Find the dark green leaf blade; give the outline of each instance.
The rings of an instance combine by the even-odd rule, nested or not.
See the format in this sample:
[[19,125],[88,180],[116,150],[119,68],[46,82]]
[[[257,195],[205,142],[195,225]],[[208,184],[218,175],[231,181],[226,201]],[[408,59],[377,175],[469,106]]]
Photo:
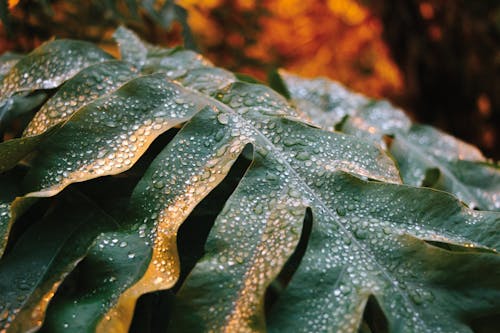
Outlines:
[[98,177],[120,173],[130,168],[156,137],[170,128],[188,119],[200,109],[194,104],[188,105],[184,102],[186,93],[178,85],[166,81],[163,74],[154,74],[133,79],[105,98],[97,100],[78,110],[63,126],[40,145],[38,149],[39,153],[32,163],[32,167],[26,177],[26,186],[30,192],[27,196],[50,196],[54,195],[73,182],[79,182]]
[[54,127],[53,129],[42,134],[31,137],[19,138],[13,139],[0,143],[0,154],[1,158],[0,163],[0,174],[14,167],[20,161],[35,150],[44,140],[56,131],[58,127]]
[[440,179],[439,183],[426,184],[452,193],[471,207],[492,210],[500,210],[500,168],[492,163],[488,163],[478,149],[431,127],[420,125],[414,125],[408,133],[400,133],[395,136],[391,146],[390,151],[397,160],[404,183],[412,185],[423,185],[427,169],[437,169],[440,173]]
[[[102,310],[102,304],[115,304],[105,316],[96,328],[101,332],[127,328],[131,318],[135,302],[140,295],[153,290],[171,288],[178,278],[179,266],[175,242],[177,229],[197,203],[203,199],[226,175],[230,167],[247,143],[252,143],[259,154],[273,156],[270,164],[280,164],[275,171],[270,169],[266,179],[279,181],[273,173],[284,173],[287,168],[285,163],[277,159],[292,159],[306,171],[314,165],[327,169],[344,170],[372,178],[399,182],[399,177],[391,161],[377,148],[350,136],[325,132],[287,117],[289,113],[282,109],[289,107],[284,99],[268,88],[242,83],[236,83],[216,95],[223,102],[191,92],[182,96],[186,103],[198,102],[209,106],[194,116],[169,144],[152,165],[134,192],[131,203],[133,210],[131,225],[135,225],[141,235],[148,235],[139,253],[148,253],[152,248],[152,257],[145,256],[140,259],[148,265],[146,272],[136,271],[136,275],[126,274],[120,267],[115,268],[126,278],[113,286],[113,298],[100,301],[89,307],[89,311],[96,311],[96,305]],[[321,186],[319,178],[316,186]],[[304,212],[297,212],[299,217]],[[284,253],[282,260],[287,260]]]
[[61,282],[65,277],[85,255],[90,246],[99,233],[114,226],[114,221],[82,196],[65,197],[62,203],[50,214],[30,228],[19,240],[11,251],[0,261],[0,298],[2,299],[0,329],[10,332],[21,332],[32,331],[40,327],[45,315],[45,309]]
[[[331,198],[327,207],[337,207],[336,211],[321,209],[313,206],[313,226],[306,253],[290,284],[269,316],[270,331],[286,331],[292,328],[298,332],[330,330],[337,331],[355,332],[359,326],[364,307],[370,295],[374,295],[387,316],[390,332],[471,332],[462,318],[474,318],[480,311],[493,312],[500,310],[498,299],[500,284],[491,274],[498,274],[500,267],[499,246],[500,214],[491,212],[477,212],[467,209],[451,196],[441,192],[398,185],[364,182],[347,175],[338,174],[335,178],[333,186],[340,188]],[[450,252],[428,245],[424,240],[455,244],[474,251]],[[479,277],[477,271],[487,275]]]
[[[304,79],[282,71],[281,73],[298,107],[306,113],[314,123],[325,129],[332,130],[341,123],[341,131],[375,142],[392,154],[398,163],[404,183],[417,186],[430,186],[450,192],[473,208],[492,210],[500,210],[500,197],[498,193],[500,186],[500,168],[488,162],[477,148],[429,126],[411,125],[409,118],[385,101],[372,101],[361,95],[351,92],[334,82],[323,79]],[[425,176],[431,169],[440,172],[441,182],[437,183],[424,182]],[[386,135],[393,137],[390,147],[386,147],[383,138]],[[469,177],[475,173],[474,180]],[[343,115],[346,119],[340,122]]]

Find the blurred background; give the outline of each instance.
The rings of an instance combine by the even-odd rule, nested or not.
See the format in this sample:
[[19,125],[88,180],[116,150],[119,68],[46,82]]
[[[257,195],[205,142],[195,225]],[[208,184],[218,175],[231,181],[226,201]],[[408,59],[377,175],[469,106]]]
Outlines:
[[187,47],[201,52],[217,65],[237,72],[249,74],[265,82],[268,73],[277,68],[283,68],[307,77],[324,76],[341,82],[350,88],[372,97],[386,98],[405,109],[415,121],[433,125],[480,147],[487,157],[500,160],[500,0],[472,0],[319,0],[315,1],[293,0],[103,0],[72,1],[51,0],[0,0],[0,54],[7,51],[25,53],[49,38],[78,38],[96,42],[115,55],[116,49],[110,38],[117,25],[124,24],[133,29],[149,42],[170,46],[182,43]]

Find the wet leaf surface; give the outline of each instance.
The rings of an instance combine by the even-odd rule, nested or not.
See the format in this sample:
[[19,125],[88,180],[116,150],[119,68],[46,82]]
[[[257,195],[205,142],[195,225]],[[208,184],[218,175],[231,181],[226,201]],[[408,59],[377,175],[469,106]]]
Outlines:
[[[9,300],[3,308],[1,328],[11,332],[41,327],[41,332],[128,332],[138,298],[145,294],[169,289],[176,293],[169,331],[319,331],[352,332],[372,329],[363,318],[366,304],[376,305],[390,332],[471,332],[470,323],[484,315],[500,310],[499,213],[472,211],[446,192],[400,185],[414,166],[425,173],[422,182],[447,191],[455,185],[442,168],[467,185],[467,201],[478,200],[482,206],[498,199],[496,168],[487,165],[479,152],[433,130],[411,125],[406,116],[385,102],[371,101],[325,80],[304,80],[293,76],[293,88],[284,76],[296,107],[269,87],[239,81],[232,73],[216,67],[195,52],[179,49],[161,49],[144,43],[129,31],[121,27],[116,33],[123,61],[110,61],[108,57],[79,43],[46,44],[13,66],[6,77],[24,76],[18,70],[31,71],[35,63],[48,66],[59,57],[75,57],[75,63],[42,73],[51,84],[8,83],[16,79],[3,79],[7,99],[19,92],[61,86],[39,111],[21,139],[3,142],[0,149],[13,152],[3,165],[0,220],[4,241],[14,220],[38,197],[53,197],[54,204],[41,221],[28,228],[0,261],[2,276],[0,291]],[[207,237],[204,253],[183,281],[178,250],[178,230],[196,207],[225,179],[241,154],[253,160],[226,201]],[[397,145],[405,138],[436,161],[426,164],[413,161],[406,171],[399,157],[400,171],[380,146],[385,135],[394,136],[390,151],[397,157]],[[277,288],[275,304],[266,304],[266,293],[286,268],[304,237],[306,245],[286,281]],[[181,128],[150,163],[136,163],[163,134],[174,127]],[[11,177],[10,169],[23,157],[23,141],[32,153],[26,176]],[[69,200],[71,193],[86,188],[85,192],[100,203]],[[28,288],[7,289],[10,284],[26,279]],[[324,129],[340,128],[349,134],[316,128],[317,116]],[[474,173],[479,163],[485,167],[483,174]],[[493,180],[489,185],[482,181],[486,176]],[[32,251],[36,244],[44,250]]]
[[[339,129],[343,132],[373,141],[388,150],[395,158],[405,184],[420,186],[429,186],[452,193],[472,208],[495,210],[500,210],[500,174],[498,166],[486,160],[477,148],[432,127],[414,124],[399,110],[384,101],[370,101],[365,97],[349,91],[337,83],[323,79],[304,79],[282,71],[282,76],[298,107],[308,115],[312,122],[328,130]],[[426,174],[435,168],[440,174],[440,181],[426,182]],[[383,136],[392,136],[391,145],[387,147]]]

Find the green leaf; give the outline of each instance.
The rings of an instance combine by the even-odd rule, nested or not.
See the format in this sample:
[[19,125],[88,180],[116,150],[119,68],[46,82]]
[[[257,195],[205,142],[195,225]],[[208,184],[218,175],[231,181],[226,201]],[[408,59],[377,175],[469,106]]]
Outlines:
[[410,119],[404,114],[402,110],[396,108],[386,101],[378,101],[372,100],[354,113],[347,117],[341,127],[341,131],[350,134],[372,141],[386,148],[384,140],[384,136],[391,136],[398,135],[403,132],[407,132],[411,126]]
[[[336,83],[325,79],[303,79],[282,71],[281,74],[291,92],[292,98],[301,110],[305,112],[315,124],[321,125],[323,129],[333,130],[341,121],[341,116],[347,116],[341,127],[342,131],[374,142],[387,149],[397,161],[404,183],[417,186],[427,185],[450,192],[473,208],[493,210],[500,210],[500,169],[495,165],[487,161],[478,149],[468,144],[429,126],[411,125],[410,121],[402,112],[384,101],[370,101],[361,95],[353,93]],[[425,176],[431,169],[439,172],[441,181],[437,182],[425,182]],[[390,147],[386,147],[384,136],[393,137]]]
[[0,55],[0,81],[10,70],[23,56],[23,55],[15,53],[9,52],[7,52]]
[[[316,162],[326,168],[340,169],[375,178],[398,181],[398,176],[389,159],[385,158],[376,148],[341,134],[330,134],[289,119],[281,110],[279,103],[286,103],[279,96],[267,88],[237,82],[217,97],[231,106],[232,99],[241,100],[240,108],[235,110],[207,97],[205,102],[213,107],[204,109],[193,118],[155,160],[132,196],[131,205],[135,221],[132,225],[144,225],[138,229],[150,237],[139,253],[145,253],[153,246],[153,254],[147,270],[136,277],[141,279],[122,294],[116,305],[107,315],[108,320],[102,320],[99,330],[105,332],[129,322],[136,299],[141,295],[152,290],[171,288],[178,278],[179,267],[175,242],[177,229],[195,206],[223,179],[246,144],[252,143],[259,154],[268,158],[275,167],[267,169],[267,179],[281,183],[280,174],[290,171],[284,159],[291,159],[309,169],[319,156],[323,157]],[[268,90],[269,101],[256,98],[254,93],[261,90]],[[116,285],[114,295],[122,293],[128,287]],[[350,145],[360,145],[357,152],[350,152]],[[344,160],[350,155],[359,162]]]
[[146,62],[146,58],[148,54],[148,49],[153,47],[140,40],[138,36],[127,29],[121,26],[114,32],[113,37],[118,44],[120,51],[121,59],[130,63],[134,65],[139,69],[143,67]]
[[[338,215],[333,212],[328,223],[323,223],[322,213],[313,209],[313,226],[306,253],[290,284],[281,297],[269,316],[270,331],[320,331],[328,329],[334,331],[355,331],[359,325],[365,304],[371,294],[376,298],[388,320],[390,332],[472,332],[467,323],[489,311],[499,311],[500,283],[496,277],[500,271],[500,258],[497,253],[500,243],[498,236],[500,216],[496,213],[471,211],[462,206],[449,195],[431,190],[414,188],[398,185],[368,183],[344,175],[336,177],[336,185],[342,188],[335,196],[335,201],[350,204],[351,208]],[[459,244],[463,251],[448,251],[428,244],[425,240],[446,243]]]
[[108,94],[137,75],[136,71],[129,65],[120,61],[113,60],[99,63],[85,68],[61,86],[59,90],[48,100],[38,112],[24,131],[24,136],[33,136],[41,133],[58,123],[67,120],[75,112],[80,108],[94,100]]
[[417,185],[423,184],[426,176],[426,170],[434,169],[438,170],[440,175],[439,180],[425,185],[451,192],[471,207],[492,210],[500,210],[500,168],[496,165],[487,161],[478,149],[431,127],[420,125],[414,125],[408,133],[396,134],[391,146],[390,151],[397,160],[403,180],[406,184]]
[[53,133],[59,127],[57,126],[51,130],[36,136],[30,137],[19,138],[13,139],[0,143],[0,155],[2,158],[0,161],[0,174],[16,166],[18,163],[20,161],[35,150],[40,144],[45,139]]
[[25,180],[28,196],[53,196],[69,184],[107,175],[118,174],[130,168],[145,151],[156,137],[174,126],[187,120],[200,108],[195,105],[187,105],[184,101],[189,92],[185,92],[176,84],[166,81],[163,74],[154,74],[133,79],[111,94],[95,101],[78,110],[65,124],[38,147],[38,153]]
[[[137,299],[147,293],[181,286],[169,330],[188,331],[264,331],[268,326],[271,331],[342,331],[373,330],[367,318],[362,326],[366,302],[378,304],[391,332],[471,332],[470,323],[482,316],[500,311],[499,213],[471,211],[447,193],[402,185],[394,161],[369,139],[379,143],[384,135],[407,135],[410,124],[397,108],[340,90],[349,100],[328,95],[332,88],[326,81],[313,96],[319,104],[303,99],[319,111],[324,104],[343,119],[342,128],[356,135],[326,131],[298,119],[302,114],[271,88],[237,81],[233,74],[215,67],[196,53],[180,49],[160,49],[145,44],[123,27],[116,34],[124,60],[141,69],[146,76],[119,79],[97,99],[85,99],[66,116],[58,107],[60,126],[39,143],[21,188],[19,176],[8,182],[1,200],[11,206],[6,215],[13,222],[19,205],[39,197],[55,195],[70,184],[79,182],[49,201],[55,204],[77,188],[104,202],[106,220],[120,225],[113,226],[96,218],[78,225],[73,234],[67,228],[87,215],[63,205],[73,215],[58,232],[52,232],[51,217],[25,232],[0,264],[15,267],[36,257],[50,264],[32,272],[38,287],[26,293],[8,311],[9,321],[35,328],[25,316],[33,315],[32,306],[42,309],[33,318],[43,318],[43,309],[47,307],[42,332],[123,332],[129,329]],[[177,246],[179,229],[197,205],[227,177],[237,158],[252,147],[253,161],[217,217],[206,244],[205,253],[183,282],[179,270],[191,268],[184,261],[181,267]],[[266,312],[264,308],[267,288],[286,270],[291,259],[297,266],[289,285],[280,285],[277,302]],[[83,72],[94,73],[89,64],[56,92],[50,103],[74,100],[68,95],[83,85]],[[50,243],[38,254],[30,249],[24,258],[19,250],[36,232]],[[427,172],[427,181],[438,187],[445,183],[440,173]],[[48,305],[38,295],[58,289]],[[64,256],[68,244],[80,242],[85,245]],[[99,69],[89,82],[99,82],[100,75],[115,75]],[[100,209],[82,207],[84,213],[100,214]],[[128,201],[130,190],[139,174],[143,174]],[[178,132],[159,136],[174,126],[182,127]],[[19,268],[4,269],[15,279]],[[128,64],[113,62],[125,71],[128,76]],[[161,150],[144,174],[145,165]],[[305,253],[301,259],[298,247],[299,239]],[[20,168],[5,172],[5,180]],[[129,171],[141,156],[145,158]],[[8,259],[18,254],[22,259]],[[23,308],[16,314],[11,309]]]
[[0,84],[1,90],[0,101],[4,102],[15,93],[44,89],[50,89],[55,88],[82,69],[92,64],[111,59],[111,56],[106,53],[96,46],[87,42],[72,40],[57,40],[45,43],[17,62],[3,78]]
[[[73,304],[67,313],[68,306],[54,306],[53,318],[63,318],[72,327],[79,328],[79,320],[68,322],[69,313],[86,313],[90,318],[105,317],[98,323],[92,320],[91,328],[95,324],[99,332],[126,330],[131,319],[135,303],[138,297],[150,291],[172,288],[179,276],[179,264],[176,246],[177,230],[195,206],[227,175],[231,166],[247,144],[252,144],[257,156],[254,164],[264,163],[259,173],[265,173],[265,181],[275,185],[263,189],[263,193],[271,198],[275,196],[275,191],[282,193],[278,201],[273,201],[271,208],[255,207],[263,213],[269,209],[275,213],[287,211],[279,205],[287,202],[291,205],[302,201],[293,199],[299,189],[294,189],[296,167],[305,170],[319,167],[325,174],[334,170],[342,170],[371,178],[395,182],[399,182],[399,176],[390,159],[383,155],[380,150],[351,136],[325,132],[288,117],[293,111],[282,97],[270,89],[263,86],[237,82],[231,84],[211,97],[202,95],[190,90],[181,90],[183,102],[195,115],[167,146],[151,165],[132,195],[129,225],[119,236],[127,241],[141,257],[134,262],[135,267],[148,267],[144,270],[136,269],[131,273],[129,269],[130,263],[114,259],[112,263],[107,263],[107,270],[112,271],[117,280],[106,284],[106,292],[102,292],[103,281],[100,274],[88,281],[89,288],[85,294],[96,295],[90,300],[76,297],[65,300],[63,304]],[[182,62],[178,52],[165,54],[162,60],[157,55],[155,61],[163,70],[175,63],[183,74],[177,77],[181,82],[193,72],[207,69],[203,60],[187,57]],[[95,262],[104,262],[109,254],[103,239],[100,243],[104,248],[102,256],[96,252],[91,256]],[[290,244],[279,259],[284,261],[294,245],[291,238]],[[149,100],[154,100],[154,91],[147,89]],[[130,90],[137,94],[139,87],[145,86],[143,82]],[[110,304],[115,304],[106,315],[103,311]],[[300,222],[304,213],[300,212],[295,219]],[[197,105],[207,105],[202,111],[198,112]],[[321,186],[321,179],[317,179],[316,186]],[[106,239],[118,236],[105,235]],[[117,252],[112,257],[124,255]],[[295,238],[300,234],[300,226]],[[293,195],[291,200],[287,195]]]
[[368,99],[360,94],[353,93],[340,84],[324,78],[310,79],[305,79],[282,70],[277,73],[281,76],[293,102],[299,110],[315,123],[320,124],[322,128],[329,130],[334,130],[336,125],[341,122],[344,117],[353,114],[361,107],[369,103]]
[[[290,188],[265,195],[270,186],[264,171],[256,171],[251,167],[216,222],[207,242],[205,255],[191,272],[178,295],[178,307],[173,316],[173,329],[179,331],[233,331],[237,329],[260,331],[264,329],[263,305],[266,288],[278,274],[298,242],[304,206],[309,206],[313,213],[313,226],[306,253],[289,286],[268,318],[271,331],[289,332],[334,331],[356,331],[359,326],[365,305],[370,295],[374,295],[388,316],[391,331],[407,331],[424,332],[465,330],[462,317],[474,318],[482,311],[496,311],[499,307],[500,283],[493,276],[500,272],[498,250],[500,243],[498,236],[500,216],[495,213],[478,213],[461,206],[454,198],[444,193],[398,185],[370,183],[336,172],[330,172],[318,189],[314,169],[298,170],[298,179],[287,175]],[[478,247],[479,253],[450,255],[427,245],[424,240],[456,244],[468,248]],[[474,297],[466,286],[474,279]],[[484,276],[476,278],[477,270],[484,272]],[[455,278],[457,269],[463,277]],[[446,307],[447,301],[458,305]],[[285,210],[273,211],[277,206]]]
[[2,301],[0,308],[2,315],[1,327],[8,332],[21,332],[32,331],[41,326],[45,314],[45,310],[52,297],[66,276],[84,256],[94,240],[99,233],[114,226],[112,219],[84,197],[80,196],[67,196],[52,213],[48,215],[41,221],[29,228],[17,242],[12,250],[0,261],[0,297]]

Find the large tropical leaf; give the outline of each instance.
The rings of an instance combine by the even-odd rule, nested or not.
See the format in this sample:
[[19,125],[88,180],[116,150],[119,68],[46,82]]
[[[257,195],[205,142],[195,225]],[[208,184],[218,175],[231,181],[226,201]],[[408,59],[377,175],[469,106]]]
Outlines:
[[[178,49],[162,49],[147,45],[123,27],[116,34],[125,63],[102,58],[64,76],[57,85],[67,81],[41,109],[25,133],[31,136],[8,143],[11,150],[28,139],[27,175],[7,181],[10,190],[0,197],[9,225],[26,210],[16,208],[38,197],[64,198],[83,182],[102,187],[110,195],[102,206],[89,203],[78,208],[89,211],[90,220],[69,205],[62,216],[73,210],[76,217],[56,234],[38,232],[40,227],[60,224],[61,216],[52,213],[13,241],[0,265],[7,273],[6,286],[18,278],[18,262],[32,259],[33,281],[19,299],[0,310],[9,317],[1,326],[7,330],[39,328],[46,332],[127,332],[139,297],[147,293],[172,288],[180,282],[170,328],[175,331],[284,331],[358,331],[365,306],[370,299],[379,304],[391,332],[470,332],[471,322],[479,317],[500,311],[499,214],[470,210],[446,193],[400,185],[399,172],[384,151],[363,137],[323,130],[299,119],[300,113],[281,96],[266,86],[239,82],[232,73],[219,69],[194,52]],[[246,147],[253,148],[252,162],[218,216],[209,235],[204,254],[184,281],[179,281],[181,266],[177,247],[179,228],[199,203],[222,182]],[[289,263],[301,239],[305,239],[305,254],[265,319],[264,306],[266,291]],[[143,174],[124,209],[112,201],[129,195],[116,193],[107,180],[125,178],[138,170]],[[176,126],[182,127],[145,170],[137,161],[146,154],[153,142],[163,141],[163,133]],[[409,131],[409,124],[404,116],[372,137],[378,143],[386,132]],[[51,246],[38,254],[27,251],[29,240],[36,234]],[[364,102],[362,110],[348,114],[366,119],[370,102]],[[27,58],[49,67],[51,57],[36,58],[36,51]],[[77,98],[88,82],[92,93],[89,98]],[[303,227],[308,208],[312,213],[312,227]],[[15,90],[16,92],[49,88],[41,85]],[[22,156],[14,156],[5,169],[13,167]],[[379,117],[367,118],[376,128]],[[70,103],[70,108],[57,108],[58,103]],[[111,84],[99,89],[103,77]],[[390,111],[378,113],[390,119]],[[132,66],[143,72],[138,77]],[[6,77],[17,71],[16,64]],[[45,120],[52,111],[54,120]],[[71,105],[75,97],[81,104]],[[6,100],[15,92],[5,93]]]
[[444,190],[454,194],[472,208],[500,210],[500,174],[499,167],[484,157],[478,149],[432,127],[414,124],[399,110],[385,101],[374,101],[352,92],[335,82],[324,79],[306,79],[281,71],[282,76],[294,102],[315,123],[326,129],[340,128],[344,132],[373,141],[386,148],[384,136],[392,136],[391,143],[388,149],[397,161],[404,183],[419,186],[425,185]]

